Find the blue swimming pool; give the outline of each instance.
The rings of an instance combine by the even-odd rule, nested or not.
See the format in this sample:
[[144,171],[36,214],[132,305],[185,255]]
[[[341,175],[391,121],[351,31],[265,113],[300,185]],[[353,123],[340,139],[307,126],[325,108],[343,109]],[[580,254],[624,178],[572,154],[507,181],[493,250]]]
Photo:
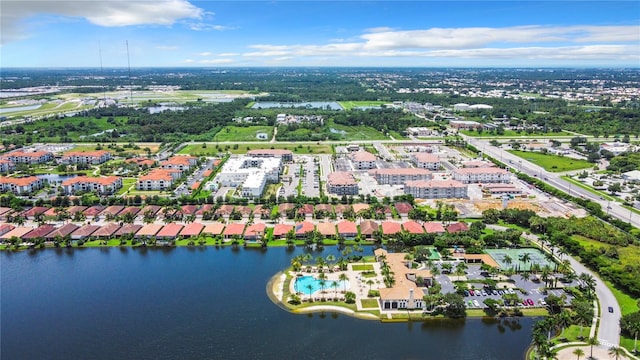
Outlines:
[[[320,280],[312,276],[303,276],[297,278],[294,284],[295,289],[297,292],[301,292],[307,295],[313,294],[317,291],[321,290]],[[325,280],[325,285],[324,287],[325,291],[342,291],[349,288],[349,281],[342,281],[336,280],[337,287],[333,287],[333,280]],[[310,284],[311,288],[308,288]]]

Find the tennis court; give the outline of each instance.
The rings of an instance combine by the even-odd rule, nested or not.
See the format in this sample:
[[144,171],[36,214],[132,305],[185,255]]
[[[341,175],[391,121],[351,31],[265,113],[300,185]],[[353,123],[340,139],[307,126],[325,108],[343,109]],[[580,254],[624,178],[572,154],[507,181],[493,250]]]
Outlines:
[[[540,268],[542,268],[547,265],[551,266],[553,268],[554,264],[548,260],[542,252],[537,249],[525,248],[527,249],[486,249],[485,252],[491,256],[499,265],[501,269],[507,269],[512,267],[518,271],[530,270],[531,266],[534,264],[539,264]],[[529,259],[526,263],[520,260],[524,254],[529,254]],[[508,262],[510,257],[511,263]]]

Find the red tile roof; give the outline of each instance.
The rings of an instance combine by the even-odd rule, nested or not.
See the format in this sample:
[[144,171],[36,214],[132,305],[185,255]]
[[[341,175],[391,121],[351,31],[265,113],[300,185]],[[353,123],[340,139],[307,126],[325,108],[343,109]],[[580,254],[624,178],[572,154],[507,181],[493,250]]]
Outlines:
[[252,238],[250,237],[256,238],[264,235],[266,230],[266,225],[263,223],[258,223],[251,225],[245,230],[244,237],[247,238]]
[[404,230],[412,234],[420,234],[424,233],[424,229],[423,226],[418,223],[414,221],[408,221],[403,223],[403,226]]
[[457,222],[459,223],[454,223],[447,226],[446,230],[450,233],[455,233],[469,230],[468,226],[465,223],[461,222]]
[[383,234],[388,235],[394,234],[398,233],[402,231],[401,226],[400,224],[395,222],[386,221],[381,224]]
[[287,236],[285,235],[295,227],[293,225],[285,224],[276,224],[274,228],[274,233],[272,234],[276,237],[282,237]]
[[93,233],[93,236],[100,237],[109,237],[113,236],[115,232],[119,229],[120,229],[120,225],[116,223],[107,223],[101,227]]
[[36,182],[40,181],[40,179],[34,176],[29,176],[25,177],[16,178],[10,177],[0,177],[0,184],[13,184],[17,186],[27,186]]
[[117,176],[94,177],[84,176],[79,176],[72,178],[68,179],[62,182],[61,186],[69,186],[75,184],[82,183],[86,183],[99,184],[105,186],[113,185],[114,183],[118,182],[121,178]]
[[132,224],[124,224],[124,225],[113,233],[114,237],[119,237],[124,235],[125,234],[136,234],[142,227],[142,225]]
[[36,206],[23,212],[22,215],[26,217],[33,217],[42,214],[43,214],[50,208]]
[[48,224],[44,224],[33,230],[22,237],[24,240],[28,240],[36,238],[43,238],[55,229],[56,228],[52,225]]
[[74,239],[78,238],[82,239],[88,237],[100,228],[100,226],[98,225],[85,225],[76,230],[71,234],[71,238]]
[[413,206],[411,204],[403,202],[399,202],[395,204],[395,208],[399,214],[408,214],[413,208]]
[[374,232],[378,230],[379,226],[376,222],[369,220],[365,221],[360,222],[360,233],[364,235],[373,235]]
[[316,227],[317,231],[324,236],[334,236],[336,233],[336,228],[334,223],[330,222],[321,222],[316,225]]
[[234,236],[239,235],[240,237],[243,233],[245,228],[245,224],[241,223],[232,223],[227,225],[223,233],[223,235],[228,236]]
[[307,221],[303,221],[303,222],[296,223],[295,228],[295,229],[297,235],[301,235],[314,231],[315,227],[313,223]]
[[63,239],[66,236],[71,234],[79,228],[79,226],[72,223],[68,223],[54,230],[48,234],[47,235],[47,239],[54,239],[58,236]]
[[127,207],[120,212],[119,215],[122,216],[126,215],[126,214],[130,213],[135,216],[139,213],[141,209],[139,207],[131,206],[129,207]]
[[351,156],[354,161],[365,162],[369,162],[374,161],[376,160],[376,156],[366,151],[360,151],[353,153]]
[[188,215],[195,215],[196,211],[197,213],[198,207],[195,205],[183,205],[181,208],[183,214]]
[[162,227],[162,228],[156,235],[157,238],[176,238],[178,234],[179,234],[183,227],[183,225],[181,224],[173,223],[169,223]]
[[358,233],[357,229],[357,225],[352,221],[345,220],[341,221],[337,224],[338,233],[341,234],[356,234]]
[[445,230],[442,224],[437,222],[427,222],[423,225],[427,233],[443,233],[446,231]]
[[91,216],[93,217],[99,215],[104,209],[105,208],[101,205],[94,205],[84,210],[83,212],[85,216]]
[[198,236],[202,231],[204,229],[204,225],[200,223],[194,222],[184,226],[180,233],[181,236],[190,237]]
[[117,215],[123,210],[124,210],[124,206],[118,205],[111,205],[113,206],[109,206],[100,213],[100,215],[105,216],[109,214],[116,216]]
[[137,236],[135,237],[148,236],[154,236],[162,229],[163,225],[159,224],[155,224],[151,223],[153,224],[147,224],[145,225],[140,229],[138,231],[135,235]]
[[207,224],[203,230],[202,232],[206,234],[217,235],[222,234],[223,231],[225,227],[225,225],[221,223],[213,223],[211,224]]

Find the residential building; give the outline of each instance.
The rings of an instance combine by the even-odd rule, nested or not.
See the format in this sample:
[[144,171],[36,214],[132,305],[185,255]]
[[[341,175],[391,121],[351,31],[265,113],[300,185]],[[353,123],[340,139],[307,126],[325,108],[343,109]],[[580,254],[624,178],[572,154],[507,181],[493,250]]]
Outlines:
[[379,184],[402,185],[408,181],[429,180],[433,177],[431,173],[428,169],[408,168],[387,168],[385,169],[377,169],[369,171],[369,175],[373,176]]
[[92,164],[94,165],[101,164],[111,159],[111,155],[108,151],[102,150],[97,150],[88,152],[74,151],[65,153],[60,160],[60,163],[65,164]]
[[437,155],[422,152],[412,153],[411,158],[415,164],[417,168],[427,169],[430,170],[435,171],[440,168],[440,161]]
[[430,180],[426,181],[422,180],[410,181],[405,184],[403,193],[411,195],[415,198],[428,199],[455,198],[467,198],[467,185],[455,180]]
[[216,181],[223,186],[234,187],[242,186],[241,196],[245,198],[252,198],[261,196],[267,183],[275,183],[279,182],[279,177],[282,166],[282,158],[276,157],[260,157],[241,156],[241,157],[228,159],[216,177]]
[[327,192],[338,195],[357,195],[359,191],[357,183],[352,173],[348,172],[333,172],[328,175],[327,186]]
[[171,169],[178,170],[181,172],[188,172],[191,168],[197,164],[197,157],[181,155],[177,155],[170,158],[160,163],[162,169]]
[[62,182],[61,186],[66,194],[73,194],[79,191],[88,192],[93,192],[104,195],[113,195],[118,189],[122,188],[122,178],[117,176],[95,177],[79,176],[74,178],[68,179]]
[[351,154],[350,156],[355,169],[360,170],[365,170],[374,169],[377,167],[376,162],[376,156],[366,151],[358,151]]
[[453,179],[465,184],[474,183],[506,183],[510,182],[511,174],[505,169],[493,167],[486,167],[484,168],[462,168],[453,171]]
[[54,159],[53,153],[46,151],[29,151],[17,150],[10,153],[5,154],[0,157],[0,159],[9,160],[15,164],[19,163],[32,164],[38,164],[45,163]]
[[11,192],[15,194],[22,194],[31,193],[36,191],[40,189],[44,186],[44,181],[41,179],[34,176],[29,176],[27,177],[18,178],[6,177],[0,177],[0,192]]
[[0,173],[7,173],[11,172],[15,170],[15,164],[10,160],[4,159],[0,159]]
[[174,169],[153,169],[146,175],[141,176],[136,183],[136,190],[165,190],[171,188],[173,182],[180,178],[181,174],[180,170]]

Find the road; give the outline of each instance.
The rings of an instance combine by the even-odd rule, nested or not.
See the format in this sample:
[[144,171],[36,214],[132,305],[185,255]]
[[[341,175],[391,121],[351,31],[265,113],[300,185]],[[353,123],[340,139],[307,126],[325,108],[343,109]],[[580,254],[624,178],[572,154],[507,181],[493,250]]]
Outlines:
[[511,168],[531,176],[537,177],[550,185],[559,189],[573,196],[585,198],[597,203],[610,215],[622,221],[631,223],[634,226],[640,228],[640,216],[623,207],[618,203],[605,200],[596,195],[561,178],[561,174],[548,172],[541,167],[499,148],[490,145],[488,141],[476,139],[462,135],[467,142],[488,155],[500,161]]
[[[597,336],[601,346],[607,348],[614,346],[619,346],[620,330],[619,322],[621,315],[621,311],[618,303],[613,293],[600,278],[598,275],[570,256],[566,256],[576,274],[586,273],[591,275],[595,279],[596,287],[595,291],[600,307],[600,311],[599,315],[600,321]],[[537,243],[537,236],[530,234],[523,234],[524,237]],[[553,247],[553,253],[556,254],[560,253],[559,248]],[[611,314],[608,310],[609,306],[614,310]]]

